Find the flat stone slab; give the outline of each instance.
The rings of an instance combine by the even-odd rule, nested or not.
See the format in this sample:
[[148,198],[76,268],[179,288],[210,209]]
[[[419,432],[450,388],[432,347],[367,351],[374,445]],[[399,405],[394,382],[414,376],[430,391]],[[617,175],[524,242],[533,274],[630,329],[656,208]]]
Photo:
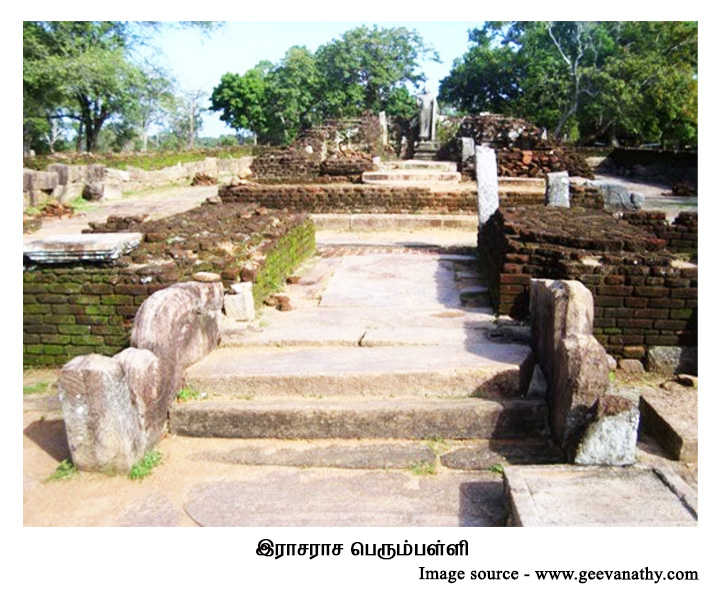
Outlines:
[[640,396],[640,418],[642,430],[654,438],[674,459],[685,462],[696,462],[698,458],[698,400],[697,389],[667,391],[646,389]]
[[511,466],[504,469],[505,490],[511,507],[511,523],[515,526],[569,526],[576,527],[599,526],[697,526],[697,493],[677,475],[657,468],[635,467],[594,467],[561,465],[557,466]]
[[519,371],[529,358],[531,350],[525,345],[485,343],[460,346],[344,347],[226,347],[217,349],[186,370],[186,384],[201,391],[222,394],[300,396],[318,395],[341,396],[352,393],[362,396],[387,394],[395,390],[408,395],[422,394],[426,395],[469,396],[499,393],[509,396],[519,395]]
[[169,429],[172,433],[185,436],[222,438],[329,439],[348,439],[352,438],[429,440],[436,439],[506,439],[535,438],[547,429],[548,418],[545,401],[513,400],[494,401],[474,398],[395,398],[387,395],[370,398],[347,397],[335,398],[292,397],[262,398],[212,397],[208,400],[177,403],[170,408]]
[[263,477],[209,482],[196,485],[188,492],[185,511],[198,525],[222,527],[232,526],[279,527],[371,526],[408,527],[503,526],[506,519],[501,478],[493,474],[468,472],[463,473],[445,472],[434,475],[418,476],[410,472],[367,472],[338,470],[277,468],[274,472],[265,471]]
[[443,466],[453,469],[464,470],[484,470],[496,465],[525,465],[562,463],[564,459],[561,450],[555,447],[548,440],[529,440],[519,441],[497,440],[488,440],[455,449],[441,455],[440,461]]
[[118,520],[116,525],[123,527],[171,527],[178,526],[180,521],[181,515],[174,507],[170,499],[165,495],[158,493],[152,493],[146,497],[132,503]]
[[459,295],[455,287],[454,267],[451,261],[439,260],[435,257],[420,255],[360,255],[343,257],[340,269],[336,270],[330,279],[318,307],[336,307],[353,306],[376,307],[392,311],[402,309],[417,311],[427,309],[461,307]]
[[219,451],[201,452],[193,457],[203,461],[213,461],[244,465],[267,465],[305,467],[328,467],[348,469],[410,469],[417,465],[435,463],[436,455],[428,445],[421,443],[410,443],[396,442],[347,445],[335,445],[317,446],[305,449],[293,448],[269,449],[268,445],[258,444],[249,444],[224,452]]
[[139,245],[143,237],[142,233],[104,233],[100,234],[60,234],[39,240],[33,240],[23,246],[23,255],[31,261],[42,263],[57,263],[73,261],[112,261],[129,252]]

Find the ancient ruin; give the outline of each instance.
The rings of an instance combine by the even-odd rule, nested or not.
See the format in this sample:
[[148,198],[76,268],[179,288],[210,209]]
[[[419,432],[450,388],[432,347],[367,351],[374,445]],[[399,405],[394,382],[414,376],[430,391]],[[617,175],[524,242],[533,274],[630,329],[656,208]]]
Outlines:
[[[384,125],[375,115],[309,130],[291,148],[265,149],[241,167],[205,164],[197,183],[211,186],[210,177],[223,177],[217,194],[192,210],[163,218],[138,215],[90,222],[82,235],[26,242],[24,253],[24,365],[60,367],[59,388],[70,453],[79,470],[126,473],[166,436],[251,441],[229,450],[198,451],[201,460],[246,465],[442,472],[423,495],[410,495],[393,473],[374,472],[372,488],[349,476],[350,498],[339,501],[321,485],[312,493],[282,475],[268,476],[296,493],[303,510],[290,525],[323,525],[332,513],[336,524],[351,525],[363,513],[365,525],[544,525],[603,523],[629,525],[637,508],[616,517],[596,516],[594,505],[558,515],[558,507],[580,507],[577,495],[641,491],[670,506],[675,519],[665,522],[663,510],[637,524],[687,525],[696,523],[695,491],[659,466],[638,465],[638,430],[650,433],[687,461],[696,454],[696,432],[681,437],[664,416],[673,413],[650,393],[636,394],[614,384],[614,372],[631,360],[650,372],[697,373],[697,213],[681,212],[670,222],[664,212],[641,210],[645,199],[597,183],[583,158],[549,140],[543,132],[520,120],[485,115],[463,119],[453,140],[442,146],[435,139],[437,103],[425,95],[421,100],[413,159],[390,157],[380,138]],[[260,493],[265,483],[251,480],[243,487],[212,482],[190,491],[185,511],[198,524],[261,525],[265,515],[222,500]],[[56,176],[25,173],[29,203],[42,193],[63,199],[64,186],[86,184],[81,176],[53,167]],[[374,511],[373,489],[397,490],[418,513]],[[554,501],[539,502],[541,485],[551,478],[565,482]],[[103,182],[105,200],[113,184],[91,168],[87,185]],[[444,494],[468,490],[462,515],[449,508],[459,501]],[[424,504],[436,494],[443,507],[436,515]],[[261,444],[277,440],[283,450],[268,453]]]

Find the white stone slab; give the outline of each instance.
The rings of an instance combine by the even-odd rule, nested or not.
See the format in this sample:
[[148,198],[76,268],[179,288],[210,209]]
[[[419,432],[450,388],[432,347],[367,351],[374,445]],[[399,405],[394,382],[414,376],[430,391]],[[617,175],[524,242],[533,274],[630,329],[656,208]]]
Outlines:
[[74,261],[112,261],[131,251],[141,243],[143,237],[141,233],[126,233],[76,234],[62,234],[29,242],[23,246],[24,256],[33,261],[44,263],[52,263]]

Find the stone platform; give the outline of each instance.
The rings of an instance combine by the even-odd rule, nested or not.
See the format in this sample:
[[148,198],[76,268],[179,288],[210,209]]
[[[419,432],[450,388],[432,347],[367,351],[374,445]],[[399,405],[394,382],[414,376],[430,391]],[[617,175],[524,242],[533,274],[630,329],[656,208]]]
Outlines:
[[587,467],[559,465],[555,466],[510,466],[504,470],[505,490],[511,510],[510,520],[512,526],[553,526],[557,527],[618,526],[697,526],[697,493],[677,475],[661,469],[644,467]]

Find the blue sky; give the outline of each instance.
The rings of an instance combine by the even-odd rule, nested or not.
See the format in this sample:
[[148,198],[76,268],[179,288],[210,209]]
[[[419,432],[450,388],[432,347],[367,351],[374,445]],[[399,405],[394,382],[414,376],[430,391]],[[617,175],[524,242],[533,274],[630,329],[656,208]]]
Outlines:
[[[262,60],[279,61],[290,47],[296,45],[306,46],[312,53],[320,46],[342,35],[345,31],[364,24],[368,26],[375,24],[381,27],[402,27],[419,32],[425,42],[437,51],[442,62],[425,62],[420,66],[428,79],[429,90],[437,91],[439,80],[448,74],[454,59],[462,57],[468,48],[468,29],[482,25],[481,21],[434,22],[430,21],[318,21],[268,22],[230,21],[206,38],[196,30],[167,29],[155,37],[153,44],[161,54],[155,59],[169,70],[184,89],[203,89],[210,94],[225,72],[233,72],[241,74]],[[220,121],[217,113],[206,113],[201,136],[216,136],[233,132]]]

